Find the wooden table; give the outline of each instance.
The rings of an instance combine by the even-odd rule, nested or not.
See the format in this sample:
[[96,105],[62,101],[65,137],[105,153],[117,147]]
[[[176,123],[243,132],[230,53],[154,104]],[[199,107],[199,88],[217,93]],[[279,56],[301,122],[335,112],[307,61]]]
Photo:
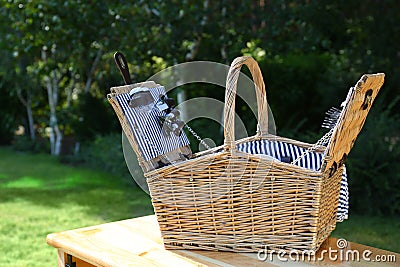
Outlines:
[[[48,244],[58,249],[58,266],[74,266],[78,267],[99,266],[207,266],[339,266],[400,266],[400,254],[386,251],[354,243],[348,242],[346,248],[338,250],[336,238],[329,238],[322,246],[316,255],[316,260],[307,261],[307,254],[304,261],[301,255],[279,255],[275,254],[271,260],[269,253],[237,253],[191,250],[172,250],[168,251],[164,249],[156,217],[152,215],[143,217],[61,232],[48,235],[46,240]],[[378,263],[375,259],[385,259],[392,262]],[[367,258],[363,259],[363,253],[367,254]],[[360,260],[355,260],[358,253]],[[296,262],[297,256],[300,260]],[[328,256],[331,250],[331,257]],[[260,257],[266,260],[259,260]]]

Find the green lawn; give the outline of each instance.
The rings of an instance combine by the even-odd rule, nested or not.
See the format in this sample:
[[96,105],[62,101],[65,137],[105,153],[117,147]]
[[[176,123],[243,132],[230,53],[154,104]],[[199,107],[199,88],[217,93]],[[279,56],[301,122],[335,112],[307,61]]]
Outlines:
[[[56,266],[56,251],[45,243],[46,235],[50,233],[150,214],[153,212],[149,197],[134,185],[133,180],[122,179],[102,172],[81,168],[72,167],[60,164],[57,159],[46,155],[35,155],[15,152],[8,148],[0,148],[0,266]],[[349,220],[339,224],[333,235],[344,239],[393,251],[400,253],[400,219],[362,216],[351,215]]]
[[338,223],[332,235],[338,238],[343,238],[347,240],[395,252],[400,253],[400,217],[377,217],[363,216],[350,214],[349,219],[341,223]]
[[34,155],[15,152],[6,148],[0,148],[0,266],[56,266],[56,250],[46,244],[45,239],[47,234],[60,231],[140,216],[153,213],[149,196],[134,186],[134,181],[120,178],[105,173],[82,168],[72,167],[60,164],[57,159],[46,155]]

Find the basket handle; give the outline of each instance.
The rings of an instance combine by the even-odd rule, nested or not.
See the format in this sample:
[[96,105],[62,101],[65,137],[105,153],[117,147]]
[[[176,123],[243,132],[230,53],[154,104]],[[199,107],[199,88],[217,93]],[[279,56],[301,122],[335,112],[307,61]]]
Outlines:
[[263,137],[268,135],[268,115],[266,93],[265,86],[260,68],[255,60],[251,57],[247,56],[239,57],[234,60],[231,65],[227,76],[225,97],[224,116],[224,151],[231,151],[236,149],[235,142],[234,125],[235,105],[235,101],[238,79],[242,65],[246,65],[250,71],[255,84],[258,110],[258,120],[257,135]]

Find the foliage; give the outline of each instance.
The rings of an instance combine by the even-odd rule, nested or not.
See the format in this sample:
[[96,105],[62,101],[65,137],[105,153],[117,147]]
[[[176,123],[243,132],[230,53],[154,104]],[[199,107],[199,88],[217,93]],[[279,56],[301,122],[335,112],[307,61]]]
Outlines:
[[69,112],[65,115],[70,116],[74,116],[74,119],[69,118],[72,127],[79,141],[90,141],[94,139],[96,135],[104,135],[108,134],[113,131],[116,132],[120,129],[117,119],[105,98],[100,98],[96,97],[89,93],[85,93],[80,97],[78,102],[75,106],[73,112]]
[[[361,6],[358,1],[249,1],[122,1],[100,0],[93,3],[75,0],[60,1],[14,1],[0,0],[0,54],[3,60],[0,64],[0,87],[5,94],[4,101],[11,104],[0,105],[0,141],[9,142],[10,134],[20,125],[29,126],[32,121],[36,129],[43,133],[45,128],[58,129],[61,137],[66,135],[75,136],[78,141],[93,140],[97,134],[121,133],[116,118],[111,116],[112,110],[105,102],[105,96],[110,87],[122,84],[122,80],[112,60],[113,54],[116,50],[124,51],[128,59],[134,83],[143,81],[161,69],[184,61],[205,60],[228,64],[238,55],[244,54],[254,56],[261,65],[268,91],[268,99],[275,117],[279,135],[312,141],[320,133],[319,126],[326,110],[332,106],[338,106],[344,98],[349,87],[353,85],[363,73],[386,72],[385,87],[378,97],[381,107],[387,106],[397,95],[400,82],[400,74],[398,46],[400,35],[400,7],[395,0],[380,1],[366,0]],[[360,138],[360,150],[366,146],[364,153],[372,153],[367,144],[382,144],[381,136],[388,131],[395,131],[388,126],[399,121],[390,115],[382,116],[378,123],[387,131],[370,135],[367,142]],[[220,144],[222,133],[219,126],[199,120],[192,122],[192,127],[202,136],[209,136]],[[357,182],[365,176],[360,170],[370,171],[371,167],[364,160],[356,163],[350,156],[349,171]],[[251,134],[255,129],[255,119],[244,104],[238,100],[238,112]],[[223,101],[223,91],[200,88],[188,93],[188,99],[206,95]],[[375,190],[382,196],[390,191],[373,185],[375,181],[371,178],[364,184],[354,182],[352,191]],[[398,208],[386,209],[389,202],[398,207],[399,200],[394,192],[393,199],[386,203],[382,197],[377,208],[382,212],[398,213]],[[390,163],[398,157],[397,148],[380,154]],[[384,171],[370,172],[378,180],[384,180],[390,170],[382,167]],[[389,114],[396,114],[400,106],[397,102]],[[360,211],[360,203],[354,202],[353,207]],[[400,135],[396,131],[391,138],[395,140]],[[114,170],[119,167],[106,167]]]
[[400,167],[399,163],[400,153],[400,118],[399,114],[393,112],[393,107],[398,101],[394,100],[389,107],[383,107],[381,101],[373,106],[365,125],[356,142],[348,161],[349,168],[350,200],[352,209],[358,213],[363,214],[400,214]]
[[0,145],[10,144],[13,138],[14,133],[17,129],[17,125],[15,123],[15,119],[20,117],[20,115],[13,107],[19,103],[15,98],[8,95],[9,94],[5,94],[1,96],[0,101],[1,112],[0,118],[1,116],[0,123]]
[[[330,80],[332,78],[327,74],[330,67],[331,67],[329,55],[312,53],[300,55],[293,54],[289,54],[285,56],[278,56],[261,62],[261,66],[264,70],[264,74],[267,88],[267,98],[274,115],[275,121],[279,131],[294,132],[294,128],[297,132],[318,131],[324,117],[324,113],[331,106],[338,106],[339,98],[329,105],[325,107],[320,101],[333,92],[339,95],[339,93]],[[343,87],[340,94],[345,96],[345,92],[349,89]]]
[[88,140],[82,144],[81,151],[76,155],[68,155],[60,157],[62,162],[74,165],[81,165],[99,170],[130,179],[130,174],[125,162],[122,147],[122,138],[121,133],[113,133],[106,135],[97,135],[92,140]]
[[34,140],[30,139],[27,135],[22,135],[18,136],[15,136],[13,142],[12,146],[16,151],[25,152],[41,153],[45,153],[49,150],[49,146],[48,141],[44,139],[39,137]]

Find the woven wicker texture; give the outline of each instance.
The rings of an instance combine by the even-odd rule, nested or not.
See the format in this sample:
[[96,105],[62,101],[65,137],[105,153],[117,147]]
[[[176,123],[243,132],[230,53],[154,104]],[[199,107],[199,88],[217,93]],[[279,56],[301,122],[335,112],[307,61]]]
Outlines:
[[[152,199],[153,205],[161,231],[165,247],[171,249],[199,249],[244,252],[256,252],[266,246],[271,249],[300,250],[317,250],[323,241],[328,237],[335,227],[342,170],[342,165],[338,165],[335,171],[314,171],[291,164],[281,162],[256,155],[247,154],[236,149],[237,144],[261,139],[281,141],[308,148],[313,145],[268,134],[267,102],[265,88],[261,72],[256,62],[251,57],[238,57],[232,64],[227,78],[224,117],[224,145],[193,155],[192,159],[149,171],[145,171]],[[234,116],[236,91],[238,76],[242,65],[248,65],[254,80],[258,107],[258,130],[256,135],[235,141],[234,133]],[[327,147],[318,147],[317,152],[323,152],[327,149],[332,154],[327,160],[337,160],[332,155],[342,153],[340,143],[343,139],[337,138]],[[360,117],[355,111],[346,113],[342,121],[353,120],[352,116]],[[340,130],[335,136],[346,135],[345,131],[346,123],[339,123]],[[363,111],[363,121],[369,108]],[[356,137],[360,129],[351,136]],[[347,154],[351,148],[346,147]],[[351,101],[346,104],[351,107]],[[135,149],[133,140],[131,144]]]
[[[281,140],[307,148],[311,146],[294,140],[268,135],[267,103],[264,84],[258,64],[251,57],[241,57],[234,60],[227,77],[224,117],[224,134],[225,140],[223,148],[219,153],[204,153],[196,155],[192,160],[147,173],[148,181],[154,207],[163,236],[165,246],[169,248],[202,249],[244,252],[255,251],[266,246],[273,248],[308,250],[316,250],[335,228],[342,167],[339,167],[329,178],[329,173],[313,171],[285,163],[272,161],[261,157],[236,151],[236,144],[260,139]],[[258,131],[255,136],[236,141],[234,135],[234,111],[237,80],[242,64],[247,65],[254,79],[258,106]]]

